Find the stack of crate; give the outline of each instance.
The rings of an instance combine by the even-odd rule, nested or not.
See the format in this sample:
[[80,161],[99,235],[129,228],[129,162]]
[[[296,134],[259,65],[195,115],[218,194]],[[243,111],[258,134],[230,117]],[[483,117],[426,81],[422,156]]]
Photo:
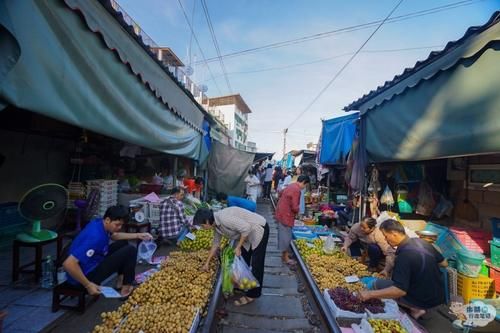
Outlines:
[[92,190],[99,190],[99,203],[98,208],[97,215],[102,217],[105,213],[108,207],[116,205],[118,201],[118,180],[112,180],[97,179],[93,180],[88,180],[87,185],[86,192],[88,196]]
[[68,192],[69,198],[67,203],[67,207],[68,209],[72,209],[76,208],[74,204],[75,200],[81,199],[85,199],[87,195],[86,196],[86,192],[85,185],[81,182],[70,182],[68,185]]

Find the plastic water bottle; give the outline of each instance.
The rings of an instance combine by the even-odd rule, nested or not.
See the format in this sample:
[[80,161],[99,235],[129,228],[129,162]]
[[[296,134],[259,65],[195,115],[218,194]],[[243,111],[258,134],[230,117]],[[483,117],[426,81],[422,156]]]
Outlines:
[[65,268],[60,267],[57,271],[57,284],[61,284],[67,280],[66,273],[64,269]]
[[44,288],[49,289],[53,287],[54,285],[54,263],[51,257],[52,256],[48,256],[47,255],[46,260],[44,260],[42,264],[42,268],[41,287]]

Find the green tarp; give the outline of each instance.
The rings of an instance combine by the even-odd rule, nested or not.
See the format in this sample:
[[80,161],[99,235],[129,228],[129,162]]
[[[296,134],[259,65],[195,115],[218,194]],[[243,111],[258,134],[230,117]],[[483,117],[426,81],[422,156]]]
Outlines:
[[[201,123],[189,125],[165,106],[164,101],[172,108],[182,109],[191,102],[188,96],[168,77],[163,81],[171,95],[164,95],[158,90],[154,92],[134,72],[135,61],[141,60],[147,63],[148,56],[130,37],[96,1],[81,1],[82,7],[94,5],[93,16],[96,21],[109,23],[105,28],[112,33],[116,43],[130,47],[130,64],[123,63],[115,51],[110,50],[99,34],[92,32],[79,14],[71,9],[62,1],[1,1],[0,36],[5,36],[7,30],[14,41],[0,43],[0,74],[2,78],[0,85],[0,107],[9,104],[118,139],[163,152],[198,159],[200,154],[202,136],[200,131]],[[15,59],[15,47],[14,43],[18,43],[20,51],[19,59]],[[153,81],[147,84],[160,84],[161,80]],[[194,112],[192,107],[184,112]],[[152,64],[147,71],[153,70]]]
[[496,153],[500,151],[500,41],[493,41],[470,58],[463,59],[454,66],[438,73],[428,80],[423,80],[418,84],[365,113],[362,118],[366,125],[366,147],[370,161],[377,162],[423,160],[477,154]]
[[217,193],[220,192],[224,192],[230,195],[241,196],[245,195],[245,185],[244,181],[253,162],[255,155],[254,153],[250,153],[232,148],[216,141],[213,141],[208,161],[208,171],[209,175],[208,180],[208,187],[209,191]]

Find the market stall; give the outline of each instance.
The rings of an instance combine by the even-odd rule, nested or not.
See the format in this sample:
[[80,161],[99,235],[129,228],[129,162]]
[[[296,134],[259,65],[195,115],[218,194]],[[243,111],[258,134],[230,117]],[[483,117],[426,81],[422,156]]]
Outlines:
[[[417,231],[424,231],[426,235],[452,264],[456,263],[456,270],[449,271],[451,296],[460,296],[465,305],[475,298],[484,299],[496,298],[495,287],[498,292],[498,265],[496,260],[498,227],[496,218],[500,215],[496,190],[500,147],[498,137],[498,126],[500,93],[490,88],[499,84],[500,73],[498,68],[500,31],[500,13],[496,11],[485,25],[469,28],[461,38],[447,44],[443,50],[431,53],[429,57],[347,106],[345,111],[360,111],[360,152],[369,167],[362,169],[366,176],[358,182],[363,198],[362,214],[378,214],[377,209],[397,212],[401,222]],[[367,205],[370,197],[380,202],[380,206]]]
[[405,314],[399,310],[397,303],[392,300],[378,300],[362,301],[356,296],[356,292],[366,288],[366,284],[373,279],[372,274],[368,272],[365,265],[339,251],[341,240],[340,236],[326,230],[314,226],[311,228],[295,227],[292,249],[298,260],[300,269],[305,276],[314,297],[331,332],[351,331],[356,332],[366,332],[370,330],[374,332],[382,332],[386,329],[391,328],[399,332],[426,332],[420,326],[413,321]]

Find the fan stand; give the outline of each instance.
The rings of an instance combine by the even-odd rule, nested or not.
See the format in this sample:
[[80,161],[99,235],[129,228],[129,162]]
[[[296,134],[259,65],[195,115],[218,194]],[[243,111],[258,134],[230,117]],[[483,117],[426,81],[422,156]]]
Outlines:
[[24,232],[20,233],[15,237],[19,240],[25,242],[39,242],[52,240],[58,237],[57,233],[53,231],[45,229],[41,229],[41,223],[39,220],[32,222],[31,230]]

